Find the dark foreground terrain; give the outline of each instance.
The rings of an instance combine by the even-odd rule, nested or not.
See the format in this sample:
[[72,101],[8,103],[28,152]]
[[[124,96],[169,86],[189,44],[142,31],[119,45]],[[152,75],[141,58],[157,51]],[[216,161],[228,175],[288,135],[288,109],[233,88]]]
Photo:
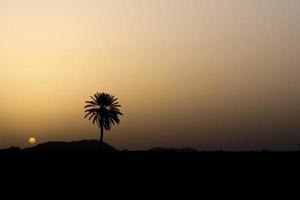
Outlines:
[[48,152],[32,151],[28,152],[22,151],[18,151],[14,152],[0,152],[0,159],[2,166],[14,164],[27,165],[51,165],[53,166],[68,165],[75,167],[80,165],[87,166],[112,167],[116,164],[120,166],[132,165],[139,166],[147,165],[148,166],[159,167],[170,166],[187,168],[204,167],[210,167],[217,168],[222,165],[224,167],[251,166],[255,168],[257,167],[287,165],[297,166],[300,159],[300,152],[224,152],[220,151],[212,152],[173,152],[163,151],[159,152],[149,151],[126,151],[104,152],[95,151],[93,152],[71,151],[62,151]]
[[257,152],[224,152],[220,151],[212,152],[200,152],[189,148],[181,149],[174,149],[156,148],[146,151],[119,151],[109,145],[105,144],[104,148],[104,152],[99,152],[97,141],[80,141],[82,142],[62,143],[45,143],[29,149],[9,148],[11,149],[0,150],[0,168],[2,176],[8,176],[10,181],[12,176],[19,178],[25,176],[25,180],[36,180],[40,181],[52,179],[56,182],[61,179],[77,181],[82,178],[86,180],[93,179],[102,183],[104,179],[111,181],[114,185],[115,180],[130,180],[134,177],[138,177],[138,179],[147,180],[145,177],[154,180],[168,180],[175,184],[182,178],[187,182],[194,181],[208,180],[214,182],[217,180],[226,182],[235,176],[242,180],[259,179],[274,180],[281,176],[286,177],[296,177],[300,170],[300,152],[271,152],[267,151]]
[[[210,152],[200,152],[189,149],[171,149],[157,148],[147,151],[119,151],[109,146],[105,147],[106,151],[101,153],[97,147],[83,147],[72,144],[58,143],[47,143],[47,144],[29,149],[14,148],[0,151],[1,192],[11,189],[15,191],[9,195],[19,194],[18,189],[37,190],[48,196],[52,194],[55,199],[63,193],[67,194],[67,200],[73,195],[77,198],[77,193],[83,193],[84,198],[78,199],[92,199],[95,194],[108,194],[109,198],[114,198],[118,199],[120,195],[130,197],[135,196],[140,199],[146,197],[157,198],[164,194],[167,200],[171,194],[181,198],[179,199],[192,199],[196,196],[207,194],[212,197],[218,195],[231,197],[236,194],[239,199],[238,191],[245,195],[255,197],[262,191],[266,193],[268,198],[270,193],[281,191],[283,187],[295,188],[298,192],[298,184],[294,184],[299,180],[300,164],[300,152]],[[227,193],[222,193],[222,188]],[[143,192],[141,197],[138,192]],[[270,186],[272,190],[266,190]]]
[[123,167],[121,168],[131,167],[136,168],[146,166],[154,168],[172,168],[189,169],[200,168],[215,169],[238,168],[248,167],[255,168],[274,167],[282,165],[294,167],[297,166],[300,159],[300,152],[273,152],[269,151],[253,152],[235,152],[213,151],[209,152],[199,151],[190,148],[178,149],[163,148],[159,147],[144,151],[120,151],[107,144],[103,145],[103,152],[99,152],[99,146],[97,140],[85,140],[74,142],[49,142],[29,148],[23,149],[16,147],[0,150],[0,158],[1,166],[16,167],[23,166],[63,168],[64,166],[74,168],[80,167],[83,168],[106,168]]

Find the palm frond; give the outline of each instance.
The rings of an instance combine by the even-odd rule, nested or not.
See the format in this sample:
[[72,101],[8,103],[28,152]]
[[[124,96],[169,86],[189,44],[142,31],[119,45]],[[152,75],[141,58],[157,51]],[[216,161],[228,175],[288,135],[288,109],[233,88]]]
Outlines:
[[119,116],[123,115],[120,110],[121,106],[118,101],[118,100],[119,99],[112,95],[105,93],[100,93],[98,92],[92,96],[91,97],[91,101],[85,101],[86,105],[84,106],[86,115],[85,114],[85,118],[89,117],[87,118],[92,121],[94,125],[96,123],[99,128],[103,127],[105,130],[109,131],[113,125],[121,123],[120,122]]

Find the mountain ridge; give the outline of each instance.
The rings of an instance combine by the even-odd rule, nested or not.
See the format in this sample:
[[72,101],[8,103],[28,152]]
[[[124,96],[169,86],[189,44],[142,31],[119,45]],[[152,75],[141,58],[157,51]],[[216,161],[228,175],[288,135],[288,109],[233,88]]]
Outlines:
[[[38,144],[36,146],[24,148],[22,149],[19,147],[15,147],[15,146],[8,148],[4,149],[0,149],[0,152],[92,152],[99,151],[99,141],[94,139],[90,139],[92,140],[83,140],[67,142],[61,141],[49,141],[44,143]],[[158,147],[154,147],[156,148],[146,149],[148,150],[143,150],[143,152],[198,152],[198,150],[191,148],[172,148]],[[114,152],[121,151],[110,145],[106,143],[103,143],[103,150],[109,152]],[[126,151],[128,150],[124,150],[122,151]]]
[[[99,151],[99,144],[98,140],[82,140],[78,141],[65,142],[61,141],[51,141],[39,144],[33,147],[25,148],[22,150],[26,152],[35,151],[39,151],[44,152],[42,151],[49,152],[71,152],[73,151],[78,152],[76,151],[83,152],[90,152]],[[106,143],[103,143],[103,151],[115,152],[119,150],[110,145]]]

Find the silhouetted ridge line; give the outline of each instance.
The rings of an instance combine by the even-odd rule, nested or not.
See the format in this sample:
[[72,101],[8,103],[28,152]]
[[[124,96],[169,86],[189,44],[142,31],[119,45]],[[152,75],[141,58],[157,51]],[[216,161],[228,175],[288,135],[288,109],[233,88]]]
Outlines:
[[[31,152],[29,151],[40,152],[92,152],[99,151],[100,149],[98,140],[81,140],[83,141],[63,142],[48,142],[41,144],[38,145],[34,147],[26,148],[22,151]],[[109,144],[103,143],[103,151],[113,152],[118,151],[118,150],[113,147]]]
[[156,152],[198,152],[198,150],[191,148],[180,148],[182,149],[170,148],[156,147],[147,151]]

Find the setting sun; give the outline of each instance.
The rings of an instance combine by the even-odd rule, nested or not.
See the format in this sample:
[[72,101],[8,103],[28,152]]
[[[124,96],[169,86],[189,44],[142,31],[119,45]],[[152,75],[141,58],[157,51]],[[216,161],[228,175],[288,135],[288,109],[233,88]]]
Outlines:
[[36,138],[32,137],[31,138],[30,137],[28,141],[29,143],[30,144],[35,144],[37,142]]

